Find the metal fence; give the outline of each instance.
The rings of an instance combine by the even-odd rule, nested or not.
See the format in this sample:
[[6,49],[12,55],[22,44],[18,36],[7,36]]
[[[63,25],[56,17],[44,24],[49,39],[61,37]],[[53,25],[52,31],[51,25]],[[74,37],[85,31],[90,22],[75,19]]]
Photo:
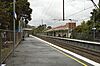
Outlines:
[[100,42],[100,31],[96,31],[95,33],[95,37],[94,39],[94,35],[93,31],[89,32],[79,33],[75,31],[72,33],[72,38],[74,39],[85,40],[92,41],[96,41]]
[[[13,48],[13,35],[14,35],[12,30],[0,30],[0,62],[3,63],[12,52]],[[18,45],[22,38],[21,32],[17,32],[15,33],[16,35],[16,41],[14,46],[16,47]]]

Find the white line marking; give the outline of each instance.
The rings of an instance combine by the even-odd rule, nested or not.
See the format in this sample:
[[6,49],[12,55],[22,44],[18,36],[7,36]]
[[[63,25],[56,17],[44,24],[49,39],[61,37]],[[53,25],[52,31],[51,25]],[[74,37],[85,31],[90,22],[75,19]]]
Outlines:
[[72,52],[68,50],[62,48],[53,44],[43,40],[37,37],[30,35],[30,36],[35,38],[50,45],[64,52],[69,54],[82,60],[92,65],[96,66],[100,66],[100,64],[94,61],[82,56]]
[[6,66],[6,64],[1,64],[1,66]]

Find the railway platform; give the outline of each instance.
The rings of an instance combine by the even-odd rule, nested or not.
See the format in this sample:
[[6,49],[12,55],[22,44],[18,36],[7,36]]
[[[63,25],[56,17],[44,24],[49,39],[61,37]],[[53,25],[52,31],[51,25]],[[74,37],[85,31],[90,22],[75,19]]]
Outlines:
[[25,38],[25,41],[22,41],[20,45],[19,43],[19,45],[15,50],[15,55],[14,57],[10,57],[6,62],[6,65],[9,66],[94,66],[84,61],[78,59],[68,54],[66,54],[63,52],[51,46],[45,42],[40,40],[38,40],[40,39],[34,36],[29,36],[31,37]]

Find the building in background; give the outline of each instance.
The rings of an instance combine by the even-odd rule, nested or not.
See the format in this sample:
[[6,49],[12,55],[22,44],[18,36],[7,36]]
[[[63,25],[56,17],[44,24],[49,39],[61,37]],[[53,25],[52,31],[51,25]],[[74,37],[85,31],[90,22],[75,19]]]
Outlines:
[[73,21],[69,22],[68,22],[64,25],[58,26],[51,29],[47,30],[45,34],[49,35],[50,36],[65,37],[71,37],[71,33],[74,28],[76,28],[76,22],[71,22]]
[[72,29],[76,28],[76,22],[68,22],[67,24],[66,22],[66,26],[68,29]]

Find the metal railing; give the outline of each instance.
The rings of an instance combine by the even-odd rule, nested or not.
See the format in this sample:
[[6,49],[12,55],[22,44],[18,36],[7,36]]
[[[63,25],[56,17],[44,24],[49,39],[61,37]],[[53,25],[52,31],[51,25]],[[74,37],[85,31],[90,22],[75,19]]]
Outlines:
[[[3,63],[12,52],[13,46],[13,31],[11,30],[0,30],[0,62]],[[21,40],[22,38],[21,32],[17,32],[15,33],[16,35],[16,39],[15,46],[17,46]]]

